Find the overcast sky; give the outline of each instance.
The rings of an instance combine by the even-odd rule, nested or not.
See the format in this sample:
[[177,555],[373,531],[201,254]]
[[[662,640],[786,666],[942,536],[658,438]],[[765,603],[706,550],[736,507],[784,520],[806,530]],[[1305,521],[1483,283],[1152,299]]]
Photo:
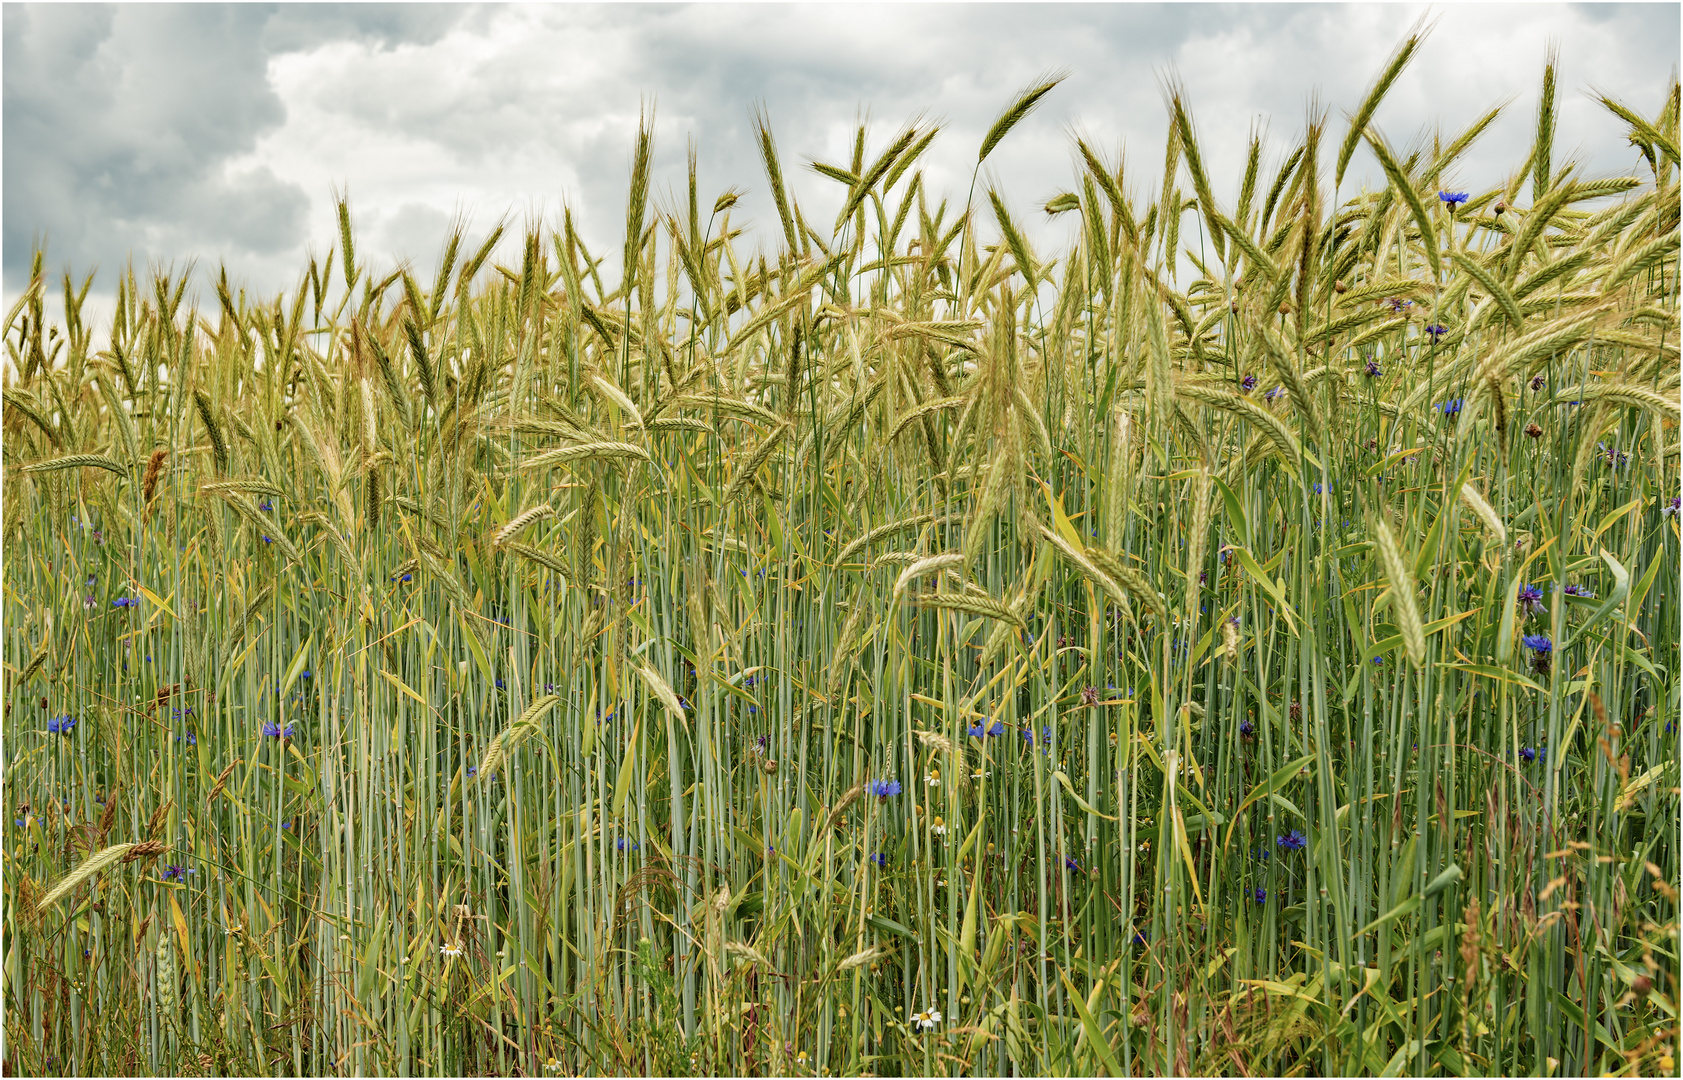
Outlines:
[[[857,123],[870,121],[869,157],[919,113],[944,125],[923,165],[929,190],[962,201],[983,132],[1017,90],[1054,66],[1072,73],[988,160],[996,182],[1041,249],[1062,247],[1069,229],[1033,211],[1072,181],[1072,131],[1113,157],[1125,147],[1130,191],[1143,200],[1161,183],[1166,117],[1161,86],[1167,74],[1184,82],[1218,200],[1234,201],[1249,130],[1265,128],[1274,161],[1299,133],[1312,97],[1329,109],[1332,145],[1385,59],[1422,15],[1436,20],[1422,51],[1384,102],[1376,121],[1394,145],[1456,132],[1502,99],[1513,103],[1449,180],[1473,191],[1498,183],[1523,161],[1534,131],[1541,74],[1550,42],[1559,45],[1560,112],[1554,161],[1578,157],[1592,176],[1629,171],[1638,159],[1615,120],[1584,93],[1592,85],[1652,116],[1678,68],[1679,4],[1469,5],[1201,4],[667,5],[4,5],[3,286],[8,306],[26,284],[33,246],[44,239],[53,273],[98,271],[93,294],[107,296],[124,261],[216,267],[261,295],[293,287],[308,257],[334,244],[333,189],[349,191],[360,257],[381,273],[402,259],[433,273],[451,218],[460,213],[480,237],[498,220],[555,222],[566,204],[596,251],[618,250],[638,111],[655,110],[655,199],[673,210],[683,195],[686,141],[696,142],[704,203],[733,184],[749,192],[733,214],[770,248],[782,243],[752,135],[751,109],[767,110],[789,176],[809,220],[828,224],[844,192],[803,165],[815,159],[846,164]],[[1347,190],[1378,174],[1364,147],[1353,162]]]

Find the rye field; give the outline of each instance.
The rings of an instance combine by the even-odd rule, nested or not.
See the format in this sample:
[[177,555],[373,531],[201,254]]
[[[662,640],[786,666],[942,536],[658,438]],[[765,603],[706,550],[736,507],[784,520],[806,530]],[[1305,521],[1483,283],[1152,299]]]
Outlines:
[[[850,161],[796,163],[759,122],[760,166],[776,212],[754,238],[692,166],[670,201],[651,197],[651,124],[633,144],[623,246],[590,252],[571,219],[449,242],[430,270],[359,259],[353,210],[289,293],[254,297],[215,273],[122,273],[108,337],[95,340],[82,316],[92,278],[63,277],[62,324],[48,319],[45,258],[4,325],[4,1038],[10,1075],[1677,1075],[1679,983],[1679,95],[1602,112],[1634,146],[1630,175],[1596,176],[1555,150],[1556,74],[1543,71],[1531,152],[1502,177],[1470,176],[1463,157],[1502,109],[1458,132],[1393,143],[1371,121],[1420,42],[1410,38],[1349,111],[1311,112],[1283,161],[1252,141],[1242,175],[1211,177],[1189,103],[1170,85],[1164,157],[1073,143],[1069,189],[1032,208],[989,185],[986,167],[1059,80],[1051,75],[1010,102],[978,148],[972,191],[928,191],[919,162],[937,127],[859,133]],[[809,166],[836,183],[834,221],[798,206],[786,176]],[[1033,250],[1021,223],[1041,212],[1071,226],[1064,250]],[[1386,183],[1357,190],[1347,173],[1357,151],[1378,161]]]

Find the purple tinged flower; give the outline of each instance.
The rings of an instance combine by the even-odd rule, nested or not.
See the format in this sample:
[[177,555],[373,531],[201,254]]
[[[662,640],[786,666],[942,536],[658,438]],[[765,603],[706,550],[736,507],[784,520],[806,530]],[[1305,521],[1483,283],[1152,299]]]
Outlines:
[[1542,592],[1537,586],[1522,584],[1517,596],[1517,600],[1521,611],[1528,617],[1542,613],[1545,609]]
[[1519,755],[1522,761],[1528,764],[1532,763],[1536,760],[1537,754],[1536,748],[1526,747],[1520,750]]
[[1241,722],[1239,726],[1239,732],[1242,737],[1250,737],[1254,735],[1255,731],[1255,725],[1248,719]]
[[1268,894],[1266,889],[1261,887],[1257,887],[1252,890],[1252,899],[1257,903],[1265,903],[1267,899]]
[[1072,856],[1065,855],[1065,864],[1066,870],[1078,872],[1081,870],[1078,860]]
[[1629,454],[1604,443],[1598,443],[1598,447],[1602,452],[1606,462],[1611,467],[1616,467],[1628,461]]
[[476,774],[478,770],[478,765],[469,765],[466,770],[466,776],[470,778]]
[[1530,389],[1534,392],[1541,391],[1547,384],[1546,375],[1538,374],[1531,379],[1529,383]]
[[1295,829],[1277,837],[1277,842],[1280,847],[1290,851],[1302,850],[1307,845],[1307,839],[1304,833]]
[[71,728],[79,721],[75,718],[67,715],[48,720],[47,729],[50,734],[69,734]]
[[1542,635],[1527,635],[1522,638],[1523,646],[1540,654],[1549,654],[1553,648],[1551,639]]
[[1440,404],[1435,407],[1447,417],[1451,417],[1457,415],[1462,409],[1464,403],[1463,399],[1457,398]]
[[1662,509],[1662,515],[1676,516],[1683,512],[1683,497],[1673,497]]
[[1136,931],[1133,938],[1133,944],[1137,946],[1145,946],[1148,942],[1141,932]]
[[1584,586],[1575,584],[1569,584],[1564,587],[1563,591],[1565,595],[1574,596],[1587,599],[1595,599],[1595,594],[1587,590]]
[[972,737],[978,738],[999,736],[1003,734],[1006,726],[1001,721],[995,721],[990,725],[986,725],[985,718],[967,730],[967,733]]
[[882,852],[872,853],[869,857],[869,861],[881,868],[885,868],[887,864],[887,857]]
[[868,794],[884,799],[892,795],[900,794],[902,790],[900,782],[893,780],[876,780],[869,783],[867,787]]
[[1469,194],[1465,192],[1453,192],[1439,191],[1438,196],[1452,211],[1469,198]]
[[1372,663],[1377,666],[1382,666],[1384,662],[1384,657],[1376,655],[1372,659]]
[[1408,299],[1395,297],[1388,297],[1381,302],[1394,313],[1400,313],[1412,306],[1413,301]]
[[273,509],[273,505],[269,500],[265,499],[262,503],[259,504],[259,509],[265,512],[271,512]]
[[1448,328],[1440,324],[1432,324],[1424,328],[1424,332],[1433,337],[1434,341],[1444,335],[1448,333]]
[[196,873],[193,869],[169,863],[162,874],[162,880],[168,881],[173,879],[184,883],[187,876]]
[[629,841],[624,836],[617,839],[616,846],[618,851],[625,852],[628,850],[635,851],[639,849],[638,843],[634,840]]
[[113,607],[129,607],[138,605],[138,600],[132,598],[120,597],[111,602]]
[[1248,392],[1254,389],[1257,384],[1256,376],[1247,374],[1242,380],[1240,384],[1243,392]]
[[289,724],[283,728],[280,724],[265,722],[261,731],[264,737],[279,738],[290,738],[293,734],[295,725]]
[[94,610],[97,606],[97,599],[91,594],[85,596],[83,603],[84,610]]
[[1366,362],[1364,369],[1364,374],[1370,378],[1382,376],[1383,372],[1381,367],[1376,360],[1369,358]]
[[1265,393],[1265,400],[1272,402],[1276,400],[1285,393],[1284,388],[1278,386]]

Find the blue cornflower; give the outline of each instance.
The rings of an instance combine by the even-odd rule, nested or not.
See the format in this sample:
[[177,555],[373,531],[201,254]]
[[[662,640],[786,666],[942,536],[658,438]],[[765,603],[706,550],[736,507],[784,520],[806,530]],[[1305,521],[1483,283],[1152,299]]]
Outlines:
[[[1022,729],[1020,733],[1022,738],[1032,744],[1034,740],[1034,735],[1031,727]],[[1052,738],[1049,726],[1042,727],[1042,736],[1043,742],[1047,745],[1051,744]]]
[[1400,313],[1413,305],[1413,301],[1405,298],[1390,297],[1382,301],[1393,313]]
[[1324,485],[1319,482],[1313,483],[1313,492],[1316,494],[1324,494],[1325,490]]
[[499,677],[494,680],[495,688],[499,690],[506,689],[504,680]]
[[1522,760],[1528,764],[1532,763],[1536,760],[1537,754],[1536,748],[1526,747],[1520,750],[1519,755]]
[[[190,746],[196,745],[196,735],[191,731],[186,732],[186,744]],[[178,735],[174,739],[181,742],[182,736]]]
[[1382,376],[1383,372],[1381,367],[1376,360],[1369,358],[1366,362],[1364,369],[1364,374],[1369,378]]
[[1265,847],[1259,847],[1253,850],[1253,855],[1258,859],[1265,862],[1270,860],[1271,856],[1271,852]]
[[1463,399],[1457,398],[1440,404],[1435,407],[1447,417],[1451,417],[1457,415],[1462,409],[1464,403]]
[[1264,394],[1265,400],[1271,402],[1276,400],[1285,393],[1284,388],[1278,386]]
[[469,765],[466,770],[466,776],[470,778],[474,776],[477,772],[477,765]]
[[1257,903],[1265,903],[1268,895],[1266,888],[1258,887],[1252,891],[1252,898]]
[[1530,389],[1535,392],[1543,389],[1547,385],[1546,375],[1538,374],[1531,379],[1529,383]]
[[633,851],[638,850],[639,846],[635,840],[628,841],[625,837],[620,837],[617,841],[616,846],[618,851],[624,852],[629,849]]
[[75,718],[67,715],[61,717],[53,718],[48,721],[47,729],[50,734],[68,734],[71,728],[79,721]]
[[973,737],[994,737],[1002,735],[1006,729],[1004,723],[996,720],[990,725],[985,725],[985,719],[968,729],[968,734]]
[[184,883],[186,876],[194,874],[195,870],[169,863],[162,874],[162,880],[168,881],[173,879]]
[[1540,614],[1545,610],[1542,591],[1538,586],[1522,584],[1517,596],[1520,611],[1528,617],[1533,615]]
[[1372,659],[1372,663],[1377,666],[1383,665],[1384,661],[1384,657],[1375,655]]
[[1522,645],[1540,654],[1546,654],[1552,652],[1552,641],[1547,636],[1539,635],[1527,635],[1522,638]]
[[1460,204],[1466,202],[1469,196],[1467,192],[1451,192],[1439,191],[1438,196],[1440,200],[1447,204],[1452,211]]
[[1619,450],[1602,442],[1598,442],[1598,447],[1602,452],[1606,462],[1609,466],[1616,467],[1628,461],[1629,454]]
[[1081,869],[1078,860],[1072,856],[1066,855],[1064,859],[1066,870],[1079,872]]
[[1669,502],[1662,507],[1662,516],[1676,516],[1683,512],[1683,497],[1674,497]]
[[312,679],[312,672],[308,669],[304,669],[301,673],[301,678],[308,679]]
[[902,790],[900,782],[893,780],[876,780],[869,783],[867,787],[868,793],[884,799],[892,795],[900,794]]
[[1248,738],[1254,735],[1255,729],[1254,724],[1248,719],[1241,722],[1239,726],[1239,731],[1242,737]]
[[1448,333],[1448,328],[1440,324],[1432,324],[1424,327],[1424,332],[1436,339]]
[[887,864],[887,856],[879,852],[873,853],[869,856],[869,861],[881,868],[885,868]]
[[261,538],[266,544],[272,544],[273,542],[272,538],[267,535],[262,535]]
[[291,738],[295,725],[289,724],[282,728],[279,724],[266,722],[262,727],[262,736],[277,738]]
[[1306,845],[1307,839],[1304,833],[1295,829],[1277,838],[1278,845],[1290,851],[1302,850]]
[[1589,591],[1583,586],[1575,584],[1569,584],[1564,587],[1563,591],[1565,595],[1581,597],[1587,599],[1595,599],[1595,594]]
[[138,605],[138,600],[133,598],[120,597],[112,601],[112,607],[129,607]]
[[272,502],[266,499],[259,504],[259,509],[265,512],[269,512],[273,510]]
[[1240,384],[1244,392],[1248,392],[1254,389],[1257,384],[1257,378],[1253,375],[1248,374],[1242,379]]
[[1133,938],[1133,944],[1137,946],[1143,946],[1147,944],[1146,939],[1141,932],[1136,931]]
[[412,582],[412,574],[408,572],[392,576],[391,580],[395,581],[408,582]]

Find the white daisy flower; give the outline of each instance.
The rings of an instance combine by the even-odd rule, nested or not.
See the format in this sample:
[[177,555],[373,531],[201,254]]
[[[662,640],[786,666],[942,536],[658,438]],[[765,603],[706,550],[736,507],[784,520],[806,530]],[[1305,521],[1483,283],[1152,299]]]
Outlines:
[[933,833],[937,835],[945,835],[948,830],[943,820],[940,816],[936,816],[931,827]]
[[941,782],[940,777],[938,772],[932,771],[926,775],[925,778],[926,785],[931,786],[939,786]]
[[463,955],[463,948],[458,944],[446,944],[441,947],[441,954],[447,957],[458,957]]
[[931,1029],[942,1020],[942,1015],[938,1010],[928,1009],[921,1012],[914,1012],[910,1017],[920,1031]]

